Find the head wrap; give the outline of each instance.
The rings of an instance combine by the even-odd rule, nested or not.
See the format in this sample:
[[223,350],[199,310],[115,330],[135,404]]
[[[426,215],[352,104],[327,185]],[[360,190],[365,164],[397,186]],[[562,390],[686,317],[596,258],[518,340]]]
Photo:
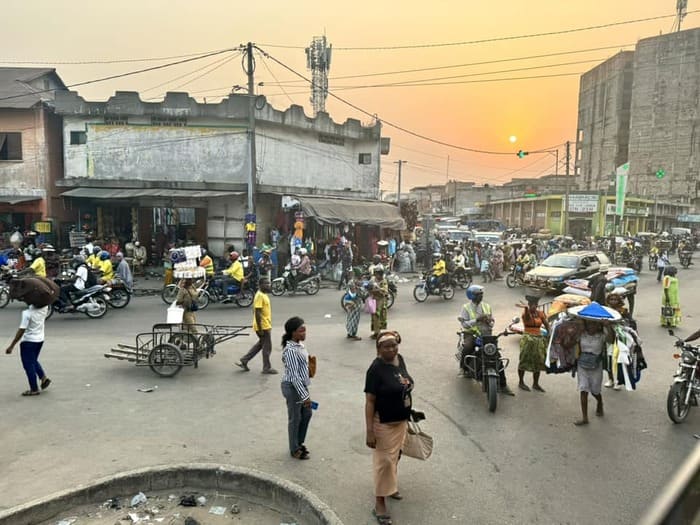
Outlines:
[[380,348],[381,344],[388,341],[393,341],[397,344],[401,344],[401,335],[396,331],[392,331],[386,330],[379,333],[376,340],[376,345],[377,349]]

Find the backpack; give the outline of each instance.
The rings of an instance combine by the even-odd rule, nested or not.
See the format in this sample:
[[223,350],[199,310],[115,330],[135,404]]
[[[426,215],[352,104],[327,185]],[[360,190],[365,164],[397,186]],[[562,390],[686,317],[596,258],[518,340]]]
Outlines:
[[94,286],[98,284],[98,281],[96,273],[90,268],[86,265],[87,269],[87,278],[85,282],[85,288],[89,288]]

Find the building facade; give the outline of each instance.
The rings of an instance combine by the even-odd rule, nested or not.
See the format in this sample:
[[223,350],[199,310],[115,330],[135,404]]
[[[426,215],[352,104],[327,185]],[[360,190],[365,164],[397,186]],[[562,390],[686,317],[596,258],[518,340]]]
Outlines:
[[22,230],[39,229],[51,243],[70,216],[65,211],[55,183],[63,177],[62,140],[61,121],[49,105],[56,91],[65,90],[65,85],[53,69],[43,68],[0,68],[0,226],[3,234],[9,234],[15,226]]
[[[162,102],[151,103],[142,101],[136,92],[118,92],[106,102],[87,102],[74,92],[64,92],[55,97],[56,112],[63,117],[65,177],[62,183],[67,204],[102,237],[115,235],[121,239],[150,239],[153,252],[160,253],[160,243],[189,239],[207,245],[218,256],[229,244],[239,245],[249,238],[249,199],[254,204],[256,237],[267,242],[270,230],[284,226],[282,200],[283,195],[309,195],[375,201],[379,195],[380,155],[388,152],[388,139],[381,137],[381,125],[365,126],[353,118],[336,125],[325,112],[309,119],[298,105],[283,111],[276,110],[261,97],[255,99],[253,120],[255,127],[251,133],[248,96],[233,95],[217,104],[200,104],[185,93],[168,93]],[[255,141],[255,180],[250,185],[251,170],[251,136]]]

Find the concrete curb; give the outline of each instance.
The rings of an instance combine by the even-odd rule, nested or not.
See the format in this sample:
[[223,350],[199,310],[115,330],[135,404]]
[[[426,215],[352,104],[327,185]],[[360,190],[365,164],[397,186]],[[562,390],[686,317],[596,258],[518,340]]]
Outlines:
[[336,513],[316,496],[299,485],[270,474],[246,468],[213,464],[194,463],[150,467],[124,472],[23,504],[0,512],[0,525],[30,525],[59,517],[59,514],[67,512],[76,507],[89,504],[100,504],[115,496],[132,495],[141,491],[145,493],[178,489],[203,490],[216,490],[220,492],[249,497],[282,512],[287,512],[309,525],[344,525]]

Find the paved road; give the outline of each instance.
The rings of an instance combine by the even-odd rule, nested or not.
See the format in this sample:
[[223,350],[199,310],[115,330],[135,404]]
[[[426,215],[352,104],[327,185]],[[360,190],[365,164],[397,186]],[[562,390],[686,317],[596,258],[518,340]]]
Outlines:
[[[313,459],[301,463],[286,454],[286,414],[277,376],[260,375],[260,361],[251,362],[252,372],[242,373],[231,364],[253,343],[249,336],[222,345],[216,357],[171,379],[158,378],[150,370],[101,357],[116,342],[129,342],[137,332],[165,319],[165,305],[156,297],[138,298],[124,311],[110,311],[103,320],[90,320],[83,316],[57,316],[49,321],[42,361],[54,382],[43,396],[22,399],[18,394],[27,387],[18,356],[3,357],[0,369],[0,473],[0,509],[109,474],[136,467],[186,461],[229,463],[263,470],[301,483],[331,505],[348,525],[372,522],[371,455],[364,446],[363,393],[364,372],[375,355],[372,341],[347,342],[336,290],[325,289],[316,297],[274,297],[274,364],[280,369],[279,326],[292,314],[304,316],[308,327],[307,347],[319,357],[319,371],[311,392],[320,405],[312,419],[308,443]],[[586,429],[571,425],[579,413],[575,381],[568,375],[543,377],[544,394],[519,392],[516,398],[500,398],[497,414],[488,413],[484,397],[477,385],[458,376],[454,357],[456,320],[463,298],[447,302],[432,297],[425,305],[413,302],[411,283],[402,284],[396,306],[390,311],[390,327],[400,330],[404,338],[401,350],[416,381],[415,407],[428,413],[426,429],[435,436],[435,456],[425,463],[405,458],[400,464],[400,480],[404,501],[392,503],[392,514],[399,525],[445,523],[634,523],[696,442],[692,435],[700,430],[700,411],[695,410],[684,425],[672,425],[665,414],[665,396],[675,366],[670,339],[658,325],[660,289],[649,272],[644,272],[638,300],[638,319],[649,367],[636,393],[605,391],[606,417],[594,418]],[[684,334],[700,326],[700,306],[693,296],[700,288],[700,270],[681,270]],[[487,285],[487,300],[493,305],[500,328],[517,312],[514,304],[522,294],[499,282]],[[249,324],[250,312],[226,305],[214,305],[199,314],[200,323]],[[14,303],[0,312],[0,332],[9,341],[19,318],[20,306]],[[506,355],[517,359],[517,337],[505,339]],[[507,372],[513,387],[517,377],[514,365]],[[368,335],[369,318],[362,319],[362,335]],[[158,385],[153,393],[140,393],[136,389]]]

